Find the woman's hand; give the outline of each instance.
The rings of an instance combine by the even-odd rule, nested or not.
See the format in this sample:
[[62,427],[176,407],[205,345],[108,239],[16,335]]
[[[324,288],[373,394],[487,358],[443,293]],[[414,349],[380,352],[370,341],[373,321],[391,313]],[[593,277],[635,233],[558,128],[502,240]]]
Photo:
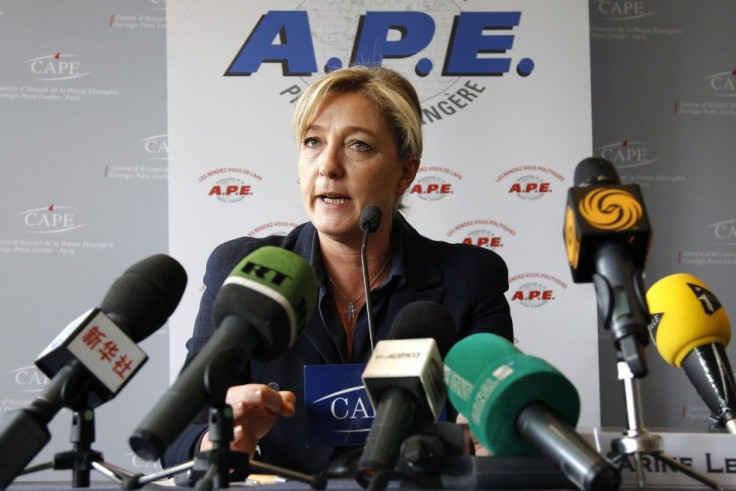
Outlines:
[[[258,441],[272,429],[279,416],[292,417],[295,413],[295,395],[289,391],[277,391],[265,385],[259,384],[248,384],[229,388],[226,397],[226,403],[230,405],[233,411],[234,439],[230,446],[232,450],[243,452],[253,457]],[[203,437],[200,447],[200,451],[205,451],[213,448],[208,431]]]
[[[490,456],[490,452],[482,446],[474,435],[473,436],[472,430],[468,429],[472,441],[474,445],[475,451],[475,456]],[[461,424],[468,424],[468,420],[461,414],[459,412],[456,419],[456,423]]]

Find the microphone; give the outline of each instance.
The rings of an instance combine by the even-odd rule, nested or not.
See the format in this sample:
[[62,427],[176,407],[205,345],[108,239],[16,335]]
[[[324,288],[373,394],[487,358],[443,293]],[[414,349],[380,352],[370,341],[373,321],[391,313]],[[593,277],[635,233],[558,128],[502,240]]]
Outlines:
[[607,160],[599,158],[586,158],[579,163],[575,170],[574,186],[569,189],[563,230],[568,260],[575,283],[594,283],[597,297],[599,325],[613,333],[618,354],[628,364],[634,377],[644,377],[647,373],[644,348],[648,342],[646,327],[650,318],[644,295],[642,272],[645,264],[651,236],[651,229],[643,202],[641,191],[638,185],[622,185],[614,166]]
[[360,229],[364,232],[361,249],[361,260],[366,312],[371,349],[373,350],[375,346],[374,339],[374,329],[372,309],[372,304],[370,296],[370,277],[368,271],[366,254],[368,238],[370,234],[375,232],[379,228],[382,216],[382,212],[378,206],[369,203],[362,211],[359,222]]
[[180,264],[167,255],[154,255],[132,265],[111,286],[99,307],[90,310],[68,325],[42,353],[35,364],[51,379],[47,387],[32,403],[4,421],[0,430],[0,488],[4,489],[44,447],[51,438],[47,425],[64,405],[73,409],[94,408],[115,396],[148,358],[135,343],[147,337],[164,324],[177,306],[186,286],[186,273]]
[[366,234],[375,232],[379,228],[382,216],[382,212],[378,206],[371,204],[369,204],[362,210],[359,222],[360,229]]
[[671,365],[682,368],[712,413],[711,419],[730,433],[736,433],[736,386],[732,369],[725,351],[731,336],[730,323],[726,312],[717,298],[703,282],[689,274],[679,273],[660,279],[647,291],[646,298],[653,316],[649,326],[651,336],[662,358]]
[[226,392],[248,360],[270,361],[293,345],[298,335],[313,314],[317,296],[317,281],[312,267],[300,255],[271,245],[257,249],[248,255],[233,269],[216,296],[213,312],[213,318],[216,329],[203,348],[180,373],[177,379],[134,431],[129,440],[130,446],[137,455],[148,460],[157,460],[208,403],[224,402]]
[[544,360],[521,353],[513,344],[501,337],[490,333],[480,333],[465,337],[452,347],[445,358],[444,379],[449,399],[456,409],[467,418],[469,427],[480,443],[495,456],[535,454],[539,451],[558,465],[566,477],[581,490],[602,490],[617,489],[620,484],[620,473],[588,444],[574,429],[579,416],[580,404],[578,393],[570,381]]
[[356,467],[356,481],[364,487],[382,488],[396,465],[401,445],[409,433],[413,424],[422,424],[436,421],[442,410],[446,395],[442,379],[442,357],[454,343],[457,333],[454,320],[445,307],[437,303],[428,301],[415,301],[402,308],[395,317],[387,338],[378,343],[362,375],[364,385],[375,411],[375,417],[366,441],[365,447]]

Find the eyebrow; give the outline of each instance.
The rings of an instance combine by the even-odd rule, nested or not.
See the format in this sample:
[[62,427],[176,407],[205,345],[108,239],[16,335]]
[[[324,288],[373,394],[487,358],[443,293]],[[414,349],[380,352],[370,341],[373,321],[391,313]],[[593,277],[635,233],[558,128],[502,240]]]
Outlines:
[[[374,138],[378,138],[377,133],[370,129],[364,127],[358,126],[348,126],[343,129],[349,133],[364,133]],[[306,135],[309,131],[313,130],[318,131],[325,131],[325,127],[316,124],[312,124],[305,128],[304,134]]]

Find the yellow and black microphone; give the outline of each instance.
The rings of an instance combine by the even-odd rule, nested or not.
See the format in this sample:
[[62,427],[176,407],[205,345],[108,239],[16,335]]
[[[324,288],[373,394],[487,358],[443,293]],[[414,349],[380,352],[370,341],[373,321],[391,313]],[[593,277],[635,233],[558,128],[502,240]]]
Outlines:
[[731,367],[725,351],[731,336],[730,322],[726,311],[717,298],[703,282],[691,274],[679,273],[660,279],[648,291],[646,295],[652,316],[649,328],[651,336],[662,358],[669,364],[683,369],[701,397],[712,412],[712,420],[732,433],[736,433],[736,385]]
[[634,377],[644,377],[647,372],[643,349],[648,344],[647,329],[649,315],[644,294],[642,272],[645,265],[651,236],[651,229],[639,185],[622,185],[613,164],[602,158],[586,158],[575,168],[574,187],[569,188],[563,231],[567,253],[573,279],[577,283],[594,282],[597,297],[599,326],[613,333],[619,357],[626,361]]

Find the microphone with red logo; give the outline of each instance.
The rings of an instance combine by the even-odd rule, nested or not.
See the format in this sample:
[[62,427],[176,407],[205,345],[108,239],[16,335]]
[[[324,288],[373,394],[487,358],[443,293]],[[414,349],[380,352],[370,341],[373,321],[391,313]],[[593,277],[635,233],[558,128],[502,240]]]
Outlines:
[[456,340],[457,333],[454,319],[442,305],[427,301],[417,301],[407,305],[398,312],[391,326],[388,338],[378,343],[362,375],[363,383],[375,410],[375,418],[366,441],[365,447],[356,468],[356,480],[365,488],[382,489],[394,471],[402,444],[414,425],[430,423],[437,420],[442,410],[446,397],[442,374],[442,357]]
[[51,438],[47,425],[64,406],[76,411],[96,407],[114,397],[145,362],[147,357],[136,344],[147,337],[164,324],[177,306],[186,286],[186,273],[179,263],[165,255],[154,255],[131,266],[112,284],[99,307],[92,309],[67,326],[36,360],[36,364],[50,379],[49,385],[28,407],[5,419],[0,430],[0,488],[4,489],[42,449]]
[[634,377],[644,377],[647,373],[644,347],[648,344],[647,327],[649,315],[644,294],[642,271],[646,261],[651,235],[651,231],[639,185],[622,185],[614,166],[609,161],[599,158],[585,158],[575,169],[574,186],[569,189],[563,230],[568,260],[575,283],[594,283],[597,298],[599,327],[612,331],[619,357],[627,363]]

